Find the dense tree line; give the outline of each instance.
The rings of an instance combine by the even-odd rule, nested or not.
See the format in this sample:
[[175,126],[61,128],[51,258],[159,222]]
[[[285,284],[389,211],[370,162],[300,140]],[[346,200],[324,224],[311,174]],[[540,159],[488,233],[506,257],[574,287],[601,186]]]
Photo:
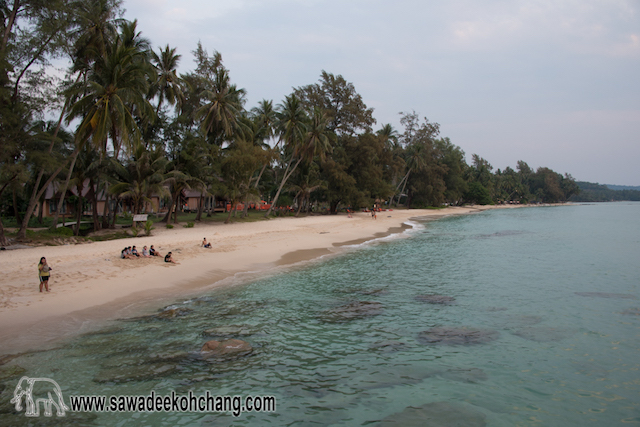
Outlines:
[[[163,196],[169,208],[164,221],[176,220],[182,190],[189,189],[226,198],[229,202],[250,202],[262,198],[277,206],[293,206],[298,213],[325,206],[333,214],[346,207],[354,209],[379,205],[416,207],[439,206],[443,204],[564,201],[579,190],[572,178],[542,167],[534,171],[525,163],[496,172],[487,161],[473,154],[471,165],[467,164],[463,150],[441,135],[439,125],[413,112],[401,113],[401,130],[386,124],[379,126],[354,85],[338,75],[323,71],[318,82],[296,88],[279,102],[264,100],[247,109],[245,90],[233,83],[219,51],[210,54],[199,43],[194,50],[195,70],[179,75],[176,70],[182,58],[170,45],[155,50],[133,22],[122,19],[122,0],[0,0],[0,200],[3,214],[15,216],[19,224],[18,238],[24,238],[28,222],[42,202],[47,186],[55,181],[61,189],[60,205],[67,189],[88,186],[89,193],[74,200],[80,208],[86,199],[92,201],[94,229],[115,225],[116,214],[113,204],[126,198],[138,213],[152,194]],[[55,79],[48,72],[52,60],[63,58],[69,65],[64,78]],[[106,194],[108,200],[102,212],[97,212],[97,195]],[[45,109],[56,114],[57,120],[45,123]],[[4,244],[4,231],[0,220],[0,239]],[[201,202],[197,220],[205,212]]]
[[572,195],[569,201],[582,202],[598,202],[621,201],[640,201],[640,191],[629,189],[615,190],[608,187],[608,186],[595,183],[583,182],[578,182],[576,183],[580,189],[579,194]]

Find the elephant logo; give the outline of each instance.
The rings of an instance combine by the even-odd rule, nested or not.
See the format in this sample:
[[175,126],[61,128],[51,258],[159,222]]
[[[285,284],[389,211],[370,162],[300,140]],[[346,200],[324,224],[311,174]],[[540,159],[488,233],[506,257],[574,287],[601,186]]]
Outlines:
[[65,411],[70,409],[65,405],[60,387],[57,382],[48,378],[31,378],[23,376],[20,380],[14,391],[14,396],[9,403],[15,403],[15,408],[18,412],[22,410],[22,396],[25,396],[25,416],[30,417],[38,417],[41,402],[44,408],[44,415],[48,417],[52,416],[52,406],[56,406],[56,414],[59,418],[65,416]]

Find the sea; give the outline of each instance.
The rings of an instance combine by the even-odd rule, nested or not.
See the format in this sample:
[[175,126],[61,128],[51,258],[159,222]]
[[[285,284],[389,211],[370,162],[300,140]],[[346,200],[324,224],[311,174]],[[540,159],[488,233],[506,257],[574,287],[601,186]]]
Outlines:
[[[194,297],[177,300],[153,313],[114,321],[100,329],[71,339],[52,349],[22,354],[0,367],[0,425],[6,425],[167,426],[484,426],[585,426],[640,425],[640,203],[622,202],[499,209],[433,220],[414,218],[405,232],[357,245],[343,247],[335,254],[266,273],[238,275],[221,286]],[[10,401],[22,376],[55,381],[68,408],[64,415],[45,416],[42,404],[39,417],[28,417]],[[211,356],[200,351],[208,340],[247,342],[252,351]],[[71,399],[93,396],[114,404],[107,412],[80,412],[71,410]],[[136,410],[126,409],[126,398],[143,398]],[[189,398],[198,406],[209,395],[212,408],[187,407]]]

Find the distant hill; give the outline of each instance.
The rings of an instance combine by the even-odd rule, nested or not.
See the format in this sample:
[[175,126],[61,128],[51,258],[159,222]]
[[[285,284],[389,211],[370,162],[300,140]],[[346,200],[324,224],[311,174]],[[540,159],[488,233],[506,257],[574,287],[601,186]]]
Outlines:
[[[576,195],[571,196],[569,200],[576,202],[596,202],[619,201],[640,201],[640,187],[616,186],[603,185],[595,183],[583,182],[577,181],[576,183],[580,189],[580,193]],[[610,187],[616,187],[621,189],[613,189]]]
[[615,185],[605,184],[608,188],[616,191],[629,190],[633,190],[640,191],[640,186],[633,186]]

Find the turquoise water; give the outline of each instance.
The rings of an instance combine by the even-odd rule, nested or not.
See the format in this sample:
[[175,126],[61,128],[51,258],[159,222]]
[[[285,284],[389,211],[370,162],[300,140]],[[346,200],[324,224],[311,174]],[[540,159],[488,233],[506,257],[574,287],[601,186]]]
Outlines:
[[[214,414],[182,413],[72,414],[51,424],[77,422],[87,425],[125,425],[133,420],[141,425],[288,425],[347,426],[374,425],[386,418],[408,425],[401,412],[406,408],[447,401],[468,426],[477,421],[491,426],[536,425],[548,426],[640,424],[640,202],[497,210],[427,222],[416,222],[406,238],[391,238],[349,249],[346,253],[174,304],[178,316],[165,318],[147,317],[118,321],[100,332],[79,337],[60,349],[22,355],[7,365],[24,367],[24,376],[55,378],[65,395],[144,395],[211,391],[215,395],[272,395],[278,400],[275,413]],[[225,337],[245,340],[255,348],[250,355],[226,361],[200,358],[198,351],[209,338],[202,331],[227,326]],[[420,333],[433,328],[460,328],[484,330],[487,342],[461,344],[427,343]],[[7,403],[18,380],[14,375],[1,383],[0,423],[13,426],[27,419],[21,414],[11,414]],[[430,304],[415,297],[434,294],[455,298],[452,304]],[[342,308],[357,301],[376,303],[364,305],[369,311],[352,317]],[[445,405],[428,406],[434,419],[450,416]]]

